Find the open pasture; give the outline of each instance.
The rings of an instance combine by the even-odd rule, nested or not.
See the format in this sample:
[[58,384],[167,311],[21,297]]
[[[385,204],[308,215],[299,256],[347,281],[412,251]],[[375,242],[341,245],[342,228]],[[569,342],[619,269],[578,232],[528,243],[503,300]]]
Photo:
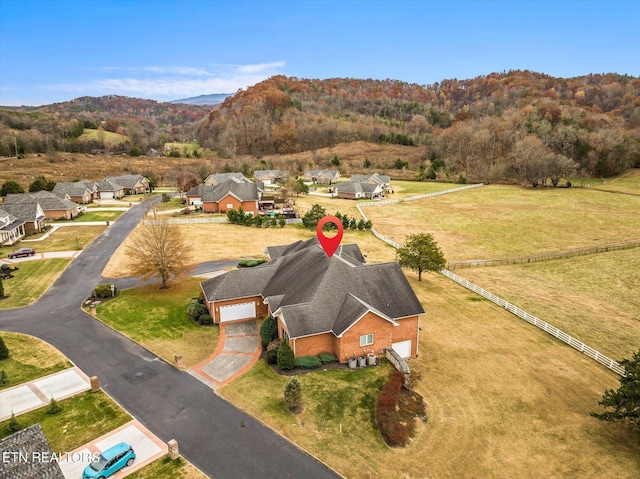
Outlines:
[[456,273],[551,324],[613,359],[631,358],[633,353],[640,349],[640,298],[636,292],[640,283],[640,249],[617,251],[544,262],[493,267],[480,267],[455,270]]
[[365,212],[379,232],[400,243],[404,242],[406,235],[419,232],[431,233],[439,243],[448,261],[508,258],[640,239],[640,196],[612,194],[587,188],[553,188],[537,189],[490,185],[485,187],[400,204],[366,208]]

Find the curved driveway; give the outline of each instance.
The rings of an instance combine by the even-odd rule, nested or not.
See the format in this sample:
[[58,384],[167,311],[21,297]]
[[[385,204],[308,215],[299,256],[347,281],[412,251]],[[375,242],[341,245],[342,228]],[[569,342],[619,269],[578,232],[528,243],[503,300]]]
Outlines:
[[143,216],[143,203],[135,206],[106,230],[75,259],[45,295],[31,306],[12,310],[0,310],[0,330],[25,333],[41,338],[56,347],[89,376],[98,376],[102,388],[163,441],[178,440],[181,454],[208,475],[215,478],[337,478],[336,474],[280,436],[213,394],[211,389],[187,373],[179,371],[143,348],[84,313],[78,306],[101,280],[101,273],[112,254]]

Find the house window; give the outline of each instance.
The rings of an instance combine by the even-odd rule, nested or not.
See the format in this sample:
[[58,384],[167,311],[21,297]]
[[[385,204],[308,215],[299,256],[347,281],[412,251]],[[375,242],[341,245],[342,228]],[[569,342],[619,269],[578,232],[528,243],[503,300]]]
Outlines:
[[374,334],[368,334],[360,336],[360,347],[368,346],[373,344],[374,342]]
[[225,206],[229,209],[233,209],[233,204],[228,204]]

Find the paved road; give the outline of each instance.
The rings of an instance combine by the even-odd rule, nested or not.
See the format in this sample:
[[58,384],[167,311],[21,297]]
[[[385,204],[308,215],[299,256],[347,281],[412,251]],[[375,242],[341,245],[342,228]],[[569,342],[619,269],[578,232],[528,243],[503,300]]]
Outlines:
[[143,348],[103,325],[80,310],[79,305],[101,280],[100,274],[112,254],[143,216],[143,205],[139,203],[104,232],[76,258],[44,296],[30,307],[0,311],[0,330],[20,332],[38,337],[54,345],[89,376],[98,375],[102,388],[143,424],[163,440],[177,439],[182,455],[212,478],[335,478],[336,474],[270,430],[216,396],[211,389],[187,373],[177,370]]

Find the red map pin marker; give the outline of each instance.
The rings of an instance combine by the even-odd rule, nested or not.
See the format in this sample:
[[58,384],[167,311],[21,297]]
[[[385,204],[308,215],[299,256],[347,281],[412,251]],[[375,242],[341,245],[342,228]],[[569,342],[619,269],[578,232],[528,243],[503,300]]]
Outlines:
[[[335,253],[343,237],[343,226],[340,220],[335,216],[325,216],[318,221],[317,228],[317,236],[320,243],[326,254],[330,257]],[[323,226],[327,223],[332,223],[336,225],[338,229],[336,236],[331,238],[323,235]]]

